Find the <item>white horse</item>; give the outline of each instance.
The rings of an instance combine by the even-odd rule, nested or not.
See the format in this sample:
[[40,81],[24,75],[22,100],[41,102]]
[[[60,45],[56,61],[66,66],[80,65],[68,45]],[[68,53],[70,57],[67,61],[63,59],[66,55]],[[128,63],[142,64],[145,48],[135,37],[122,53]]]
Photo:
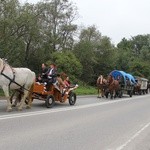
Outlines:
[[6,61],[0,58],[0,85],[2,88],[7,99],[7,111],[11,111],[12,109],[11,103],[10,100],[10,95],[9,93],[10,89],[14,90],[22,88],[24,93],[22,97],[21,96],[21,101],[18,107],[18,110],[22,110],[24,103],[27,96],[32,94],[32,92],[35,80],[35,73],[30,70],[31,69],[25,68],[13,68],[9,65],[8,65]]

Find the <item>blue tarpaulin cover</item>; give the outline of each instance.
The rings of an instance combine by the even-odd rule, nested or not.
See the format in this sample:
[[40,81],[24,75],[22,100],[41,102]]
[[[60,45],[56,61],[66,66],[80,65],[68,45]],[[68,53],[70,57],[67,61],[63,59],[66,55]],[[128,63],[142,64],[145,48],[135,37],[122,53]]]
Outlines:
[[111,72],[110,75],[112,75],[114,78],[116,80],[122,77],[123,77],[123,79],[125,83],[126,85],[126,82],[127,78],[130,82],[130,83],[135,84],[136,82],[133,76],[130,74],[123,71],[117,70],[115,70]]

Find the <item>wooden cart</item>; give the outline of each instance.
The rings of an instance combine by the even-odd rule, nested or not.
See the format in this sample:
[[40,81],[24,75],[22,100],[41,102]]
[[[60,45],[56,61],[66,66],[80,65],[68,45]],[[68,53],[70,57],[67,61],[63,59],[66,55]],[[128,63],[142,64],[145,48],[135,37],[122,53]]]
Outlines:
[[59,102],[63,103],[67,101],[68,100],[70,105],[74,105],[76,102],[76,93],[75,93],[72,91],[76,88],[72,88],[72,90],[70,90],[66,89],[66,92],[62,95],[60,91],[59,90],[55,88],[53,84],[50,85],[50,90],[48,91],[46,91],[45,85],[40,83],[38,83],[36,82],[34,86],[33,94],[32,95],[32,99],[37,99],[45,101],[45,104],[47,108],[52,108],[57,100],[57,102]]
[[134,94],[139,94],[139,95],[148,93],[148,79],[136,76],[135,78],[137,83],[134,89]]

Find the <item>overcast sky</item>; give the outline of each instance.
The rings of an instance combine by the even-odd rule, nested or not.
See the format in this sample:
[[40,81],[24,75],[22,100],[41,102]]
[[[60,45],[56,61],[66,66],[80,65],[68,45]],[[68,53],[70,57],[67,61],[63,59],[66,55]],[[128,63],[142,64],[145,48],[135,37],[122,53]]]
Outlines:
[[[79,15],[80,15],[78,20],[77,21],[78,25],[84,25],[85,27],[89,26],[94,25],[98,28],[102,35],[105,35],[111,38],[111,41],[115,44],[116,44],[121,41],[122,38],[124,37],[128,39],[139,34],[150,34],[150,0],[70,0],[74,3],[75,3],[78,9]],[[18,0],[23,3],[23,2],[36,3],[40,1],[41,0]]]

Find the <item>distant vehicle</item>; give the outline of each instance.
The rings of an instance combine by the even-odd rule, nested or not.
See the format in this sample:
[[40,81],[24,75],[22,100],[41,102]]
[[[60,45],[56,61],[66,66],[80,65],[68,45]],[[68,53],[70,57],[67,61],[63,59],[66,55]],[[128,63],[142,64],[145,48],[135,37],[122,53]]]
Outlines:
[[139,95],[148,93],[148,79],[136,76],[135,77],[136,83],[137,83],[134,89],[134,94],[139,94]]
[[131,97],[132,97],[134,88],[134,86],[136,83],[136,82],[133,76],[130,74],[123,71],[118,70],[114,70],[109,74],[112,75],[114,79],[119,81],[120,86],[120,90],[118,94],[118,95],[120,98],[124,95],[122,94],[127,94]]

